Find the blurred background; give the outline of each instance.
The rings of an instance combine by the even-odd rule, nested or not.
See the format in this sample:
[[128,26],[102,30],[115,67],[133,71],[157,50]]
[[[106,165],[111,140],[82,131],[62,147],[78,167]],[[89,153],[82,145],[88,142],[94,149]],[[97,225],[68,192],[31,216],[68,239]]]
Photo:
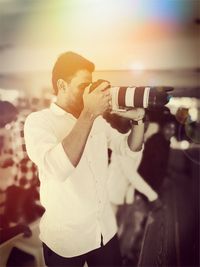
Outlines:
[[[176,120],[176,131],[170,140],[169,159],[167,163],[166,178],[159,195],[165,207],[155,213],[148,209],[144,197],[136,193],[136,200],[131,206],[133,217],[127,227],[132,228],[133,241],[129,247],[123,244],[129,244],[125,233],[121,241],[124,254],[124,265],[139,266],[193,266],[199,266],[199,189],[200,105],[200,0],[74,0],[0,0],[0,147],[0,216],[1,235],[0,256],[5,255],[1,266],[42,266],[41,245],[38,239],[38,221],[43,212],[39,199],[39,184],[36,167],[28,159],[24,148],[23,135],[23,124],[26,117],[30,112],[48,107],[55,98],[52,94],[51,77],[52,66],[60,53],[70,50],[79,53],[95,63],[96,68],[93,79],[108,79],[112,85],[155,86],[174,86],[174,91],[167,107]],[[159,131],[160,118],[156,112],[150,112],[150,124],[146,140]]]

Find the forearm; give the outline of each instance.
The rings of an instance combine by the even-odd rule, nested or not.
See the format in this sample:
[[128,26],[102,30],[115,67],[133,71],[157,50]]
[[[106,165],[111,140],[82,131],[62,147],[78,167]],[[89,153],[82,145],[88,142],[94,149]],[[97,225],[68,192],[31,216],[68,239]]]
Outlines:
[[80,160],[84,150],[87,140],[89,134],[91,130],[94,120],[94,119],[91,115],[91,113],[89,113],[85,110],[83,110],[75,125],[69,134],[63,139],[62,144],[65,152],[74,167],[76,167]]
[[155,200],[158,196],[158,195],[144,179],[140,176],[138,172],[134,173],[134,179],[133,183],[135,187],[135,189],[139,191],[139,192],[143,194],[151,201]]
[[143,123],[139,125],[132,125],[131,131],[128,137],[128,144],[129,148],[133,151],[139,151],[143,148],[142,147],[144,140],[144,123]]

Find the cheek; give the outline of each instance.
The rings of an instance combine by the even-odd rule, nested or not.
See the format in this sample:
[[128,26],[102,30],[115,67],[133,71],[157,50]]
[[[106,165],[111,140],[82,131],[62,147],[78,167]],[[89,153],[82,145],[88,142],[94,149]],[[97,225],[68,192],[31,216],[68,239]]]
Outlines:
[[80,100],[78,99],[82,98],[82,92],[78,90],[73,90],[73,94],[72,92],[73,98],[75,100]]
[[82,106],[83,104],[83,92],[77,92],[74,98],[74,100],[77,104],[77,105],[81,106],[80,105]]
[[79,100],[79,101],[83,99],[83,92],[77,92],[77,100]]

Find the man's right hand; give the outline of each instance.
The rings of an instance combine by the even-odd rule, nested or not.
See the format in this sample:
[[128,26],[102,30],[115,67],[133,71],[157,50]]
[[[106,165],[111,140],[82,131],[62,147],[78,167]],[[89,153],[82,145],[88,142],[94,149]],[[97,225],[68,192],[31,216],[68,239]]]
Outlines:
[[111,99],[109,87],[107,90],[109,84],[108,82],[104,82],[99,85],[90,93],[90,86],[86,87],[83,96],[83,101],[84,107],[76,123],[72,129],[64,139],[63,138],[62,144],[66,154],[69,159],[74,167],[77,166],[81,158],[89,135],[93,125],[94,119],[98,116],[104,113],[109,107],[109,103]]
[[87,88],[86,86],[83,96],[84,110],[85,111],[95,118],[100,115],[101,115],[107,110],[110,108],[111,98],[110,89],[106,87],[108,87],[109,83],[105,81],[106,82],[103,82],[98,86],[90,93],[90,84]]

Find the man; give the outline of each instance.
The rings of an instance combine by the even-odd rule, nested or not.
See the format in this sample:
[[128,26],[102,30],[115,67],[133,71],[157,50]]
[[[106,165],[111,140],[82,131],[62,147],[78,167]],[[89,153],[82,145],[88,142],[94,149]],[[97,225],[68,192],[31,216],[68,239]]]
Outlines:
[[137,151],[142,149],[144,126],[142,120],[144,116],[144,109],[138,109],[130,111],[124,114],[135,122],[128,137],[121,136],[105,122],[101,115],[110,108],[111,97],[107,82],[103,82],[90,93],[90,86],[94,64],[76,53],[66,52],[58,58],[53,68],[52,77],[53,86],[57,97],[56,103],[51,104],[50,108],[30,114],[25,123],[25,137],[28,154],[39,168],[41,203],[46,208],[40,224],[40,237],[44,245],[44,258],[47,266],[83,266],[86,261],[89,266],[120,266],[121,260],[116,233],[117,229],[116,221],[109,202],[106,190],[107,166],[108,159],[107,152],[108,147],[121,154],[128,154],[133,157],[137,157]]

